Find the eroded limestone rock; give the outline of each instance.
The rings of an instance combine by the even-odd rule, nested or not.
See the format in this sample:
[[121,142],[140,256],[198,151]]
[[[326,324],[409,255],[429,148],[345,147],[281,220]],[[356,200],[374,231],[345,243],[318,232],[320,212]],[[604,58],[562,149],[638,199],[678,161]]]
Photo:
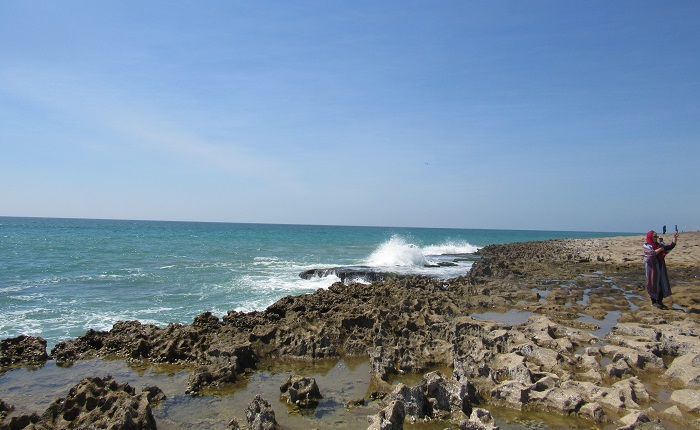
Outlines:
[[13,367],[22,366],[38,366],[42,365],[47,361],[49,357],[46,351],[47,342],[44,338],[23,335],[13,338],[8,338],[0,341],[0,370]]
[[316,382],[315,378],[304,377],[297,375],[290,375],[287,381],[280,387],[281,397],[291,404],[301,407],[313,407],[317,405],[322,396]]
[[250,430],[274,430],[278,428],[278,424],[275,417],[275,414],[269,402],[261,397],[260,395],[256,395],[252,402],[247,407],[245,413]]

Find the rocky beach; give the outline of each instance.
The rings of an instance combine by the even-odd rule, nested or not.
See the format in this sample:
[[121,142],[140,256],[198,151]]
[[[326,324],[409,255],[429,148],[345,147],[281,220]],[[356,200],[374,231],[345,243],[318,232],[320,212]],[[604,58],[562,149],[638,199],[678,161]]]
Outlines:
[[[666,258],[673,290],[668,311],[652,307],[644,289],[643,236],[555,240],[486,246],[467,276],[446,280],[418,277],[388,276],[369,285],[339,283],[311,294],[285,297],[263,311],[245,313],[232,311],[222,318],[203,312],[190,324],[171,324],[165,327],[123,320],[108,331],[89,331],[79,338],[59,343],[49,351],[42,338],[23,336],[0,341],[1,374],[21,369],[40,369],[54,362],[58,373],[99,358],[142,369],[175,366],[186,374],[186,386],[179,395],[208,399],[241,385],[266,369],[286,369],[290,375],[281,384],[245,399],[245,408],[230,411],[230,419],[224,426],[206,425],[191,428],[301,429],[285,419],[286,414],[312,414],[328,388],[305,372],[305,366],[288,363],[358,362],[367,367],[368,389],[358,397],[340,399],[337,408],[358,411],[364,418],[341,424],[319,419],[310,428],[397,429],[405,427],[491,429],[499,426],[495,411],[510,411],[516,416],[551,416],[566,419],[564,426],[612,429],[700,428],[700,233],[682,233],[677,246]],[[113,375],[84,377],[43,410],[30,411],[21,404],[22,393],[13,392],[11,401],[0,390],[0,430],[86,428],[147,429],[171,427],[155,418],[169,395],[160,386],[135,387]]]

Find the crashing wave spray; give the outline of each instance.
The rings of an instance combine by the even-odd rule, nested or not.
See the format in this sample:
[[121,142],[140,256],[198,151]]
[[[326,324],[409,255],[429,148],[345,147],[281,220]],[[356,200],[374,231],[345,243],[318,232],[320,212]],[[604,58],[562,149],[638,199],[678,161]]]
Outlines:
[[426,258],[421,248],[413,244],[407,242],[399,236],[395,235],[379,246],[366,260],[366,264],[373,267],[395,267],[426,266],[432,264]]
[[425,255],[444,255],[467,254],[472,254],[478,251],[479,248],[467,242],[461,241],[456,242],[450,241],[440,245],[432,245],[424,247],[423,251]]

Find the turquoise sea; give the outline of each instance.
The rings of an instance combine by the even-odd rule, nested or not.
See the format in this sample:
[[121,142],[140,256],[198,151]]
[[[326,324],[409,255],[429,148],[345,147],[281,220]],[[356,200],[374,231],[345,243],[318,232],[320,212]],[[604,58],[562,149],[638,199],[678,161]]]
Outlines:
[[[51,349],[57,342],[81,336],[89,329],[108,330],[118,320],[138,320],[163,326],[169,323],[191,323],[196,315],[209,311],[220,317],[230,310],[245,311],[262,310],[284,296],[309,293],[338,281],[336,276],[303,280],[298,274],[310,269],[346,266],[363,266],[403,273],[449,278],[466,274],[473,263],[468,257],[484,245],[558,238],[574,238],[625,235],[618,232],[581,232],[330,226],[105,220],[0,217],[0,339],[26,334],[46,338]],[[446,261],[457,265],[438,265]]]

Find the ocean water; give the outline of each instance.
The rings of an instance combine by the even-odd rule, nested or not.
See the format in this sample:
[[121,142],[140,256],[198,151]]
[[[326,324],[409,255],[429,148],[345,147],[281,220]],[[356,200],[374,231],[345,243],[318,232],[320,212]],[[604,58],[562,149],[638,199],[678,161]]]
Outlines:
[[170,323],[191,323],[195,316],[207,311],[221,317],[229,310],[245,311],[262,310],[284,296],[310,293],[340,280],[334,276],[303,280],[298,274],[309,269],[351,266],[362,266],[408,274],[421,274],[447,279],[468,273],[478,249],[489,244],[564,238],[599,237],[626,234],[611,232],[573,232],[289,225],[68,219],[0,217],[0,339],[26,334],[46,338],[51,349],[58,342],[83,335],[88,329],[109,330],[118,320],[134,320],[164,326]]

